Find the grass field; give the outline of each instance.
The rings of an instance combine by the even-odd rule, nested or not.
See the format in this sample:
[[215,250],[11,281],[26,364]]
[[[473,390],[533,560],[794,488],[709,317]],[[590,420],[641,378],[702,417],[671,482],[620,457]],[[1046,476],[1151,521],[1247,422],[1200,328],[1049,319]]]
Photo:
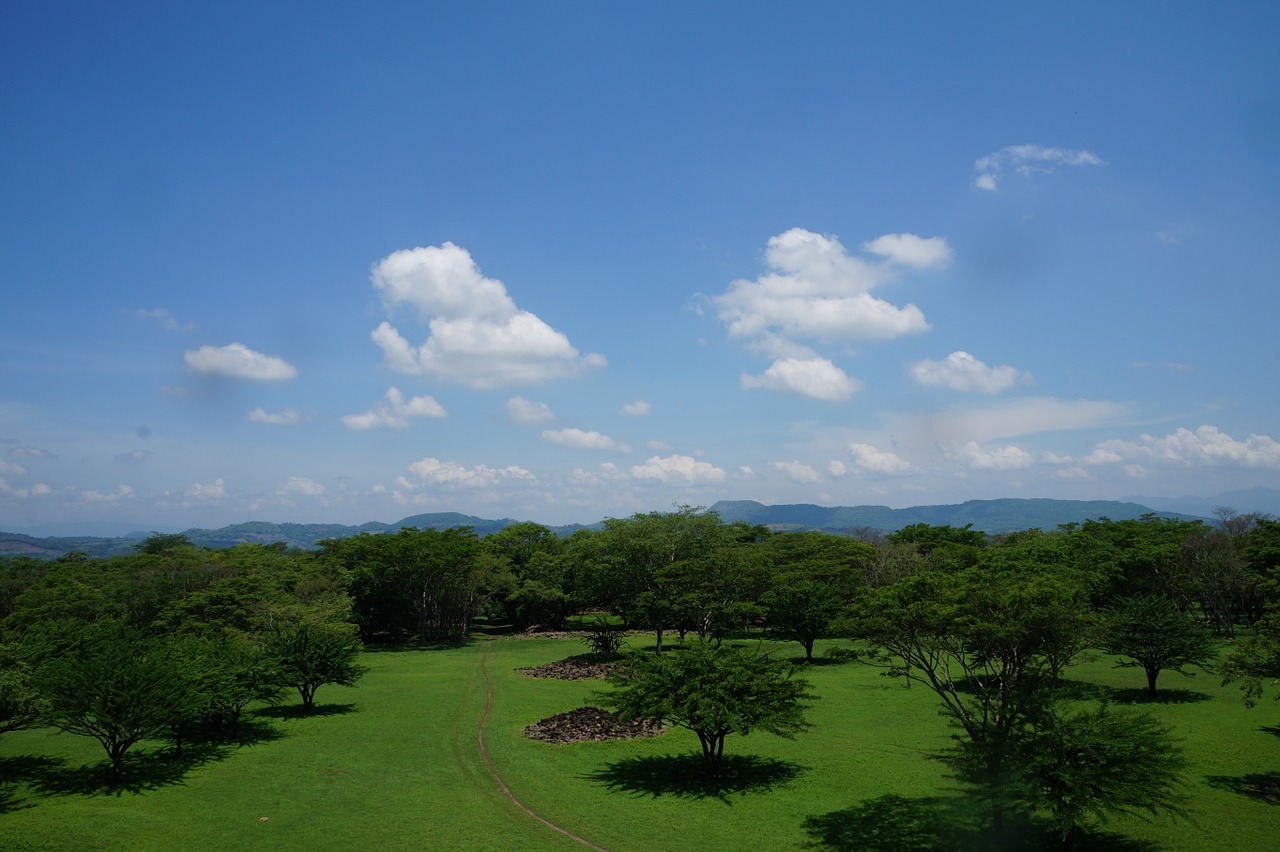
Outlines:
[[[637,741],[551,745],[527,739],[521,731],[530,722],[586,704],[602,683],[531,679],[514,670],[584,652],[584,645],[572,639],[496,639],[453,648],[367,651],[370,670],[357,688],[322,687],[317,714],[302,718],[292,707],[266,708],[251,720],[248,745],[198,748],[183,762],[174,761],[160,743],[140,746],[124,790],[106,785],[98,743],[43,728],[0,736],[0,849],[240,850],[329,848],[527,850],[586,848],[525,814],[507,799],[488,772],[477,745],[477,731],[486,703],[486,668],[493,689],[485,740],[491,760],[515,796],[536,814],[608,850],[759,850],[815,848],[895,848],[893,837],[876,847],[867,832],[908,823],[895,842],[900,849],[914,822],[947,813],[963,796],[930,753],[947,744],[949,731],[932,694],[855,663],[813,665],[807,673],[818,696],[809,714],[813,727],[791,742],[762,734],[727,740],[725,783],[713,789],[700,782],[696,737],[683,730]],[[1269,701],[1252,712],[1209,674],[1187,679],[1166,673],[1162,701],[1141,704],[1174,728],[1187,750],[1191,821],[1116,819],[1091,848],[1138,849],[1262,850],[1280,849],[1280,705]],[[1100,660],[1068,670],[1081,695],[1107,691],[1115,703],[1140,701],[1141,674]],[[779,649],[788,657],[799,651],[795,644]]]

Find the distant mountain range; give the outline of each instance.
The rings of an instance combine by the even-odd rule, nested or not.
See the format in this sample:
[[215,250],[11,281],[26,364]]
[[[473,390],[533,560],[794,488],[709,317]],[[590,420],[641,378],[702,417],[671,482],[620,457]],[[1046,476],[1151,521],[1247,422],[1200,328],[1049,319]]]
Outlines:
[[[1257,488],[1246,491],[1225,493],[1212,498],[1184,498],[1175,501],[1136,497],[1131,501],[1084,501],[1014,498],[968,501],[960,504],[923,506],[899,509],[882,506],[824,507],[810,504],[766,505],[753,501],[721,501],[709,507],[727,521],[745,521],[779,531],[815,530],[846,534],[863,528],[891,532],[916,523],[962,527],[971,524],[975,529],[994,534],[1037,528],[1046,530],[1091,519],[1129,520],[1148,514],[1187,520],[1210,518],[1216,507],[1227,506],[1241,513],[1254,512],[1280,515],[1280,489]],[[244,543],[283,543],[290,547],[313,548],[319,541],[359,534],[393,532],[405,527],[440,529],[469,526],[482,536],[498,531],[518,521],[508,518],[493,520],[457,513],[430,513],[411,516],[391,524],[372,522],[360,525],[248,522],[211,530],[194,528],[183,533],[196,545],[213,548],[230,547]],[[83,552],[95,557],[129,553],[150,534],[140,531],[121,536],[34,536],[0,531],[0,554],[25,554],[51,559],[68,552]],[[549,527],[559,535],[567,535],[587,525]]]

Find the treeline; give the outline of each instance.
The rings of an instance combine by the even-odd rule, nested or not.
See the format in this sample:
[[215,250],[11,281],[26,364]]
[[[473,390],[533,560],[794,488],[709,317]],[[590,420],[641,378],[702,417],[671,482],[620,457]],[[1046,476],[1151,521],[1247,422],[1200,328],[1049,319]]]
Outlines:
[[[1028,772],[1018,744],[1051,728],[1052,683],[1086,648],[1101,648],[1142,669],[1153,692],[1160,673],[1210,661],[1210,637],[1242,638],[1227,668],[1256,697],[1275,661],[1273,635],[1280,592],[1280,521],[1223,511],[1217,524],[1155,518],[1095,521],[993,537],[972,529],[918,524],[891,534],[778,533],[687,506],[674,511],[640,514],[561,537],[540,524],[518,523],[482,538],[469,528],[401,530],[319,542],[318,551],[250,544],[224,549],[198,548],[183,536],[154,534],[126,555],[100,559],[74,554],[52,561],[14,556],[0,562],[0,731],[40,722],[99,739],[119,774],[127,749],[142,739],[168,738],[177,750],[194,735],[236,735],[244,708],[293,692],[310,708],[320,686],[355,682],[362,643],[464,641],[480,617],[507,623],[515,630],[564,628],[571,617],[595,611],[652,634],[656,652],[694,635],[708,641],[759,634],[798,643],[809,658],[819,637],[863,639],[864,659],[934,691],[973,745],[965,757],[971,776],[998,790]],[[89,697],[143,683],[126,712],[93,705]]]

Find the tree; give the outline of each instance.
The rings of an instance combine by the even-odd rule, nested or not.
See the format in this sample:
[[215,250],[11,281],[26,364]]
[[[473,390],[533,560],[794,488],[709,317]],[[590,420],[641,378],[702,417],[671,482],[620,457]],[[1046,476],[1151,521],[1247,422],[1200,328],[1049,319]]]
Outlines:
[[[1223,685],[1239,682],[1246,706],[1253,707],[1264,694],[1265,685],[1280,683],[1280,611],[1274,611],[1263,618],[1255,625],[1252,635],[1237,640],[1221,665]],[[1280,693],[1275,697],[1280,701]]]
[[1052,815],[1064,848],[1073,848],[1081,830],[1091,817],[1103,822],[1112,814],[1156,815],[1161,812],[1183,814],[1182,772],[1185,765],[1182,750],[1166,727],[1149,714],[1113,709],[1105,705],[1071,714],[1048,713],[1028,750],[1030,774],[1037,784],[1040,798]]
[[813,661],[813,649],[817,639],[829,634],[833,623],[846,608],[847,603],[837,590],[819,580],[801,580],[794,583],[775,587],[765,596],[767,630],[771,635],[801,643],[807,661]]
[[1117,663],[1121,667],[1140,667],[1146,672],[1148,695],[1155,697],[1158,674],[1168,669],[1189,676],[1186,666],[1207,667],[1213,656],[1209,637],[1190,615],[1180,610],[1174,602],[1166,598],[1153,596],[1122,598],[1110,616],[1106,634],[1106,651],[1129,659]]
[[725,737],[731,734],[747,735],[759,729],[788,739],[807,726],[802,713],[810,696],[807,682],[793,676],[794,666],[771,658],[761,651],[698,641],[689,648],[659,655],[633,654],[627,664],[609,677],[618,690],[602,696],[602,702],[615,709],[623,719],[656,718],[693,731],[699,738],[705,771],[713,777],[720,775]]
[[21,729],[35,724],[44,712],[45,704],[32,685],[28,668],[18,659],[12,648],[0,647],[0,734]]
[[116,622],[106,622],[84,629],[70,650],[45,663],[39,671],[39,688],[49,703],[48,718],[51,724],[69,733],[92,737],[100,742],[111,761],[113,782],[119,783],[123,778],[123,760],[127,752],[141,740],[162,737],[171,721],[174,696],[184,692],[179,675],[163,646]]
[[1085,606],[1086,591],[1077,574],[1031,562],[996,561],[955,573],[928,571],[879,590],[868,590],[856,604],[854,632],[884,654],[900,659],[902,668],[940,697],[946,714],[961,731],[953,765],[988,798],[993,826],[1000,832],[1008,807],[1027,802],[1017,750],[1026,730],[1040,719],[1049,705],[1055,655],[1063,632],[1059,621],[1076,607]]
[[268,657],[279,674],[280,684],[298,690],[304,710],[309,711],[314,708],[314,697],[320,687],[327,684],[352,686],[368,669],[357,662],[361,644],[348,625],[303,622],[279,627],[268,639],[266,648]]

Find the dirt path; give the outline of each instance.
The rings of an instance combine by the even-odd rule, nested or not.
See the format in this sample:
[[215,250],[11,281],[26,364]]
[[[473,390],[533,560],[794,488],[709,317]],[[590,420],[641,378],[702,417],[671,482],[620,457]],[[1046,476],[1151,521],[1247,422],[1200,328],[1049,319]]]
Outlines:
[[522,811],[551,829],[577,842],[600,852],[608,852],[601,847],[551,822],[524,805],[511,791],[503,779],[496,770],[487,752],[484,739],[484,734],[492,704],[492,685],[487,666],[490,654],[491,644],[494,640],[490,637],[486,640],[484,653],[482,659],[482,671],[484,679],[486,696],[484,709],[477,732],[477,743],[485,765],[491,777],[505,796]]

